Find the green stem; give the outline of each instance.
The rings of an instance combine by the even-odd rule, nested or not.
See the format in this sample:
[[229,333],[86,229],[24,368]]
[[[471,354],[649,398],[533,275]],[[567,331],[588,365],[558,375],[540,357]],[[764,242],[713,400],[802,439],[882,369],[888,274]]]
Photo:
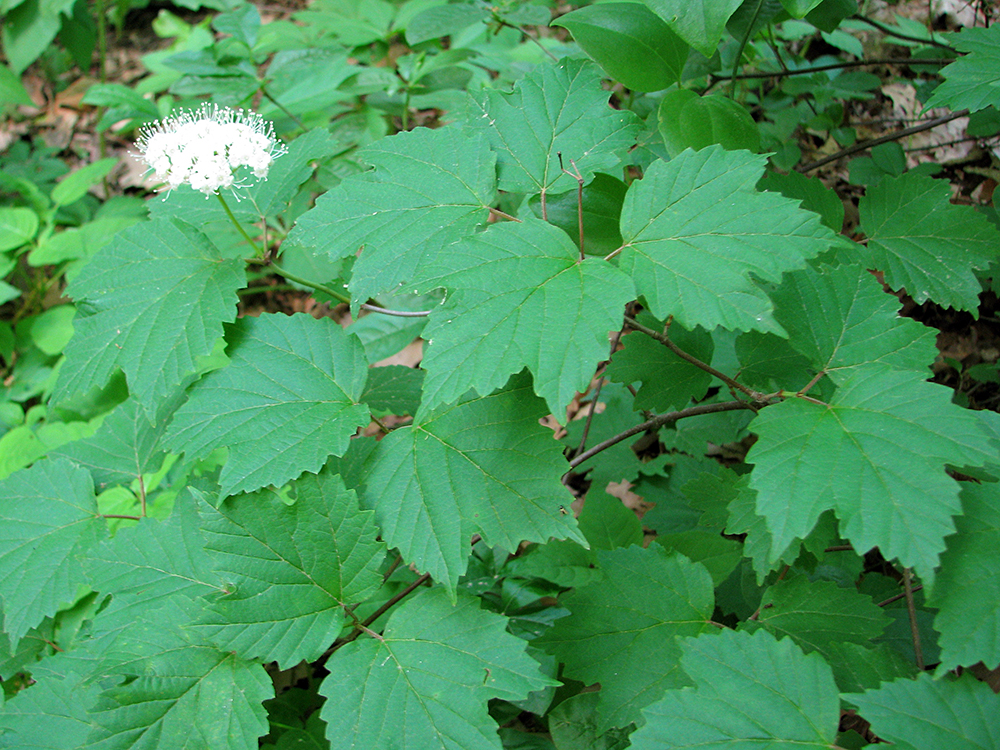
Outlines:
[[311,288],[324,293],[343,303],[348,304],[351,302],[350,297],[322,284],[317,283],[296,275],[282,268],[276,268],[276,272],[288,280]]
[[735,100],[736,86],[736,78],[741,62],[742,56],[747,45],[755,23],[763,5],[763,0],[757,0],[757,5],[749,22],[746,32],[741,40],[733,65],[732,80],[732,95]]
[[255,255],[262,258],[262,253],[260,248],[252,238],[248,234],[236,218],[229,207],[220,191],[216,195],[223,207],[227,215],[233,224],[253,249]]
[[305,131],[307,128],[304,123],[271,95],[262,81],[260,84],[260,90],[263,96],[269,100],[273,104],[283,113],[293,121],[300,128]]

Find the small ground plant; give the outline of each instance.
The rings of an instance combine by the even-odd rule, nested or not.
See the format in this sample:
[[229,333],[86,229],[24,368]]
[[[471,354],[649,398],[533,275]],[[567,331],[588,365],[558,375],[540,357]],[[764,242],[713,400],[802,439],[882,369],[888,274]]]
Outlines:
[[[137,148],[165,190],[138,210],[135,198],[100,205],[87,193],[114,165],[104,160],[40,189],[37,173],[4,174],[2,301],[24,303],[0,333],[6,387],[0,418],[1,748],[511,748],[856,748],[883,740],[908,749],[1000,747],[1000,418],[928,379],[939,354],[934,329],[900,313],[900,302],[977,315],[1000,258],[1000,232],[993,207],[960,205],[936,163],[915,166],[891,137],[866,140],[858,112],[882,84],[861,59],[863,30],[891,43],[940,123],[970,116],[968,130],[986,140],[1000,130],[1000,25],[942,34],[901,18],[892,26],[859,16],[853,0],[599,2],[560,14],[539,5],[319,0],[290,19],[264,24],[253,5],[235,5],[199,25],[169,19],[174,47],[154,60],[143,92],[110,82],[93,87],[86,100],[106,108],[100,128],[142,129]],[[280,279],[313,314],[244,305]],[[850,156],[847,219],[843,200],[810,172]],[[416,338],[423,342],[418,367],[385,363]],[[961,375],[996,383],[994,363]],[[45,306],[64,281],[73,305]]]

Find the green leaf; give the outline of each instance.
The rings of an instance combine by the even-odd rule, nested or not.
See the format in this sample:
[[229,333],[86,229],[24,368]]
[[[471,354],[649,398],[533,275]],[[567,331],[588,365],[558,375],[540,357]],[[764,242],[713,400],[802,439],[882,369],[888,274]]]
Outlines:
[[13,72],[19,75],[44,52],[53,41],[62,26],[62,14],[70,15],[75,0],[25,0],[14,7],[8,4],[4,9],[14,8],[7,13],[1,28],[4,54]]
[[956,49],[967,54],[959,58],[940,71],[945,80],[934,90],[924,109],[944,106],[956,111],[965,108],[975,112],[990,106],[1000,105],[1000,30],[994,26],[987,28],[963,28],[950,41]]
[[714,586],[719,586],[726,580],[742,559],[742,546],[738,541],[725,538],[721,534],[702,528],[689,529],[689,530],[657,535],[655,543],[670,551],[682,554],[693,562],[703,565],[710,573]]
[[76,666],[59,655],[44,662],[51,668],[61,669],[61,675],[34,672],[30,688],[21,690],[0,709],[0,748],[15,748],[19,750],[77,750],[85,745],[92,726],[86,710],[97,700],[101,689],[95,684],[86,684],[83,676],[71,669]]
[[789,638],[777,642],[770,634],[760,632],[754,634],[726,630],[714,637],[686,638],[680,642],[682,668],[696,682],[696,687],[670,691],[660,700],[643,711],[647,723],[631,736],[634,750],[697,748],[701,750],[753,750],[764,747],[774,750],[827,749],[834,746],[840,713],[837,691],[829,666],[816,654],[804,655]]
[[0,101],[11,104],[29,106],[34,106],[34,103],[20,79],[7,65],[0,65]]
[[688,46],[657,16],[644,6],[637,3],[610,2],[579,8],[557,18],[551,25],[567,28],[584,51],[603,68],[608,75],[630,89],[642,92],[662,90],[679,81],[688,55]]
[[511,94],[487,89],[481,98],[470,103],[470,125],[484,130],[497,156],[497,171],[500,190],[523,193],[562,193],[578,187],[577,179],[561,170],[558,154],[562,154],[564,168],[572,170],[571,161],[587,183],[596,172],[612,173],[634,142],[639,120],[631,112],[615,110],[608,105],[609,95],[601,86],[599,70],[592,63],[565,58],[555,65],[540,65],[516,84]]
[[898,558],[903,565],[915,568],[924,579],[931,582],[946,536],[954,531],[952,516],[961,512],[957,483],[944,472],[945,465],[980,465],[996,454],[991,443],[972,414],[950,403],[950,392],[909,373],[873,365],[857,370],[845,379],[828,405],[792,398],[761,411],[751,425],[760,438],[746,458],[756,466],[749,483],[758,493],[756,511],[767,519],[767,527],[773,536],[770,557],[773,562],[791,542],[808,534],[823,511],[833,508],[841,522],[842,533],[860,551],[877,546],[887,558]]
[[562,415],[577,391],[585,390],[593,375],[595,363],[608,356],[608,331],[620,328],[623,306],[636,295],[631,280],[604,259],[588,258],[581,261],[576,247],[560,229],[531,218],[522,222],[495,224],[483,233],[452,246],[424,270],[425,288],[442,285],[462,291],[444,309],[434,311],[422,337],[429,342],[422,364],[427,371],[422,400],[422,410],[453,401],[471,389],[486,395],[526,367],[533,373],[536,392],[545,399],[552,414]]
[[196,366],[197,358],[210,353],[216,340],[222,335],[222,322],[235,320],[237,296],[235,291],[247,285],[242,260],[225,260],[209,239],[194,227],[176,220],[167,219],[140,224],[125,230],[96,254],[66,291],[77,300],[77,315],[74,321],[75,333],[66,348],[66,358],[52,396],[55,402],[105,384],[116,368],[124,371],[131,393],[151,421],[156,421],[157,407]]
[[865,267],[873,267],[883,272],[886,283],[893,289],[904,289],[919,304],[931,299],[942,306],[971,311],[977,310],[982,287],[973,269],[985,269],[997,257],[1000,235],[984,216],[971,208],[951,204],[951,186],[946,182],[911,172],[896,178],[885,178],[869,189],[859,205],[861,228],[868,235],[867,253],[861,245],[856,246]]
[[[328,723],[327,736],[333,750],[394,746],[433,749],[502,748],[494,722],[487,712],[488,699],[521,700],[531,691],[557,684],[541,675],[537,663],[524,653],[525,643],[505,631],[506,618],[481,610],[477,599],[463,596],[453,606],[442,588],[419,593],[394,610],[379,641],[365,636],[339,649],[325,665],[329,672],[319,690],[327,698],[320,715]],[[405,721],[387,721],[387,717],[405,717]]]
[[[788,332],[791,346],[809,359],[816,372],[825,371],[835,383],[842,383],[856,371],[873,365],[889,367],[924,375],[937,355],[934,332],[916,321],[898,316],[898,298],[884,292],[877,280],[867,271],[852,265],[835,267],[809,268],[786,275],[781,285],[771,296],[776,306],[775,318]],[[785,383],[789,390],[795,384]]]
[[723,34],[726,23],[740,5],[742,0],[645,0],[646,4],[670,26],[678,35],[706,57],[711,58]]
[[801,576],[788,580],[781,581],[770,587],[764,595],[758,619],[741,625],[752,633],[761,627],[777,638],[789,637],[806,653],[817,651],[831,664],[833,653],[831,645],[847,642],[864,645],[880,636],[889,622],[889,617],[870,598],[852,589],[842,588],[830,581],[813,581]]
[[407,25],[405,34],[407,43],[412,46],[428,40],[451,35],[475,23],[484,21],[488,16],[487,9],[469,4],[450,4],[448,5],[438,5],[424,9],[412,18]]
[[385,555],[384,545],[377,541],[373,512],[359,512],[354,491],[346,489],[339,475],[324,473],[317,476],[307,475],[293,484],[297,502],[287,506],[275,492],[265,490],[228,499],[217,508],[204,504],[206,547],[217,569],[235,584],[235,591],[216,601],[201,621],[200,630],[212,641],[249,659],[258,658],[278,663],[285,670],[302,661],[315,661],[336,638],[343,627],[345,606],[362,601],[383,583],[378,567]]
[[53,203],[57,206],[69,205],[84,196],[90,188],[97,183],[104,177],[118,164],[118,158],[105,158],[89,164],[69,174],[56,185],[52,191],[51,196]]
[[[730,152],[714,145],[697,152],[686,151],[668,162],[656,161],[646,172],[644,178],[631,184],[622,211],[621,227],[624,244],[619,267],[634,277],[639,293],[646,297],[653,315],[664,320],[672,314],[688,330],[700,325],[710,331],[720,325],[727,329],[784,332],[773,318],[771,302],[750,276],[777,282],[782,272],[803,267],[806,260],[821,253],[835,242],[834,234],[820,223],[816,215],[799,209],[796,202],[774,194],[754,191],[766,159],[743,151]],[[768,223],[759,222],[761,215],[768,215]]]
[[432,129],[423,128],[382,139],[360,151],[359,158],[374,167],[373,171],[348,178],[319,198],[315,207],[301,216],[288,239],[337,259],[352,256],[361,248],[365,248],[355,265],[350,289],[362,301],[413,277],[425,259],[485,223],[496,191],[495,163],[484,136],[455,127]]
[[361,505],[374,509],[382,536],[390,547],[397,547],[407,561],[453,589],[467,564],[469,537],[478,532],[487,544],[514,550],[522,540],[543,542],[553,537],[583,540],[571,516],[560,511],[572,498],[559,480],[566,467],[560,444],[553,439],[551,431],[537,422],[546,412],[543,403],[532,395],[530,380],[518,376],[503,390],[484,397],[468,396],[452,406],[420,411],[412,426],[398,428],[379,441],[370,462]]
[[565,597],[563,603],[573,614],[557,621],[553,628],[532,643],[541,646],[564,662],[566,675],[587,683],[600,682],[599,731],[624,726],[639,719],[639,710],[660,698],[667,691],[690,683],[679,664],[681,652],[676,637],[716,631],[710,620],[714,605],[712,581],[706,569],[682,556],[655,546],[648,549],[633,547],[598,553],[604,580],[576,590]]
[[781,193],[787,197],[801,201],[801,207],[819,214],[823,223],[835,232],[839,233],[843,227],[845,210],[844,205],[837,193],[823,183],[820,179],[808,177],[798,172],[783,174],[773,171],[766,171],[757,184],[758,189]]
[[915,680],[897,680],[861,694],[845,694],[844,699],[858,706],[860,714],[871,723],[873,732],[882,739],[893,743],[902,750],[915,750],[919,748],[948,748],[952,750],[984,750],[1000,746],[1000,725],[997,721],[998,699],[988,685],[967,673],[957,680],[934,680],[929,674],[922,674]]
[[642,524],[634,512],[625,506],[620,499],[596,490],[588,493],[583,507],[578,516],[579,528],[586,538],[591,550],[608,550],[642,544],[643,540]]
[[754,152],[760,151],[760,133],[756,124],[745,108],[728,97],[718,94],[700,96],[689,89],[678,89],[669,92],[662,98],[658,110],[659,131],[670,156],[675,157],[687,148],[699,150],[715,143],[728,150],[745,149]]
[[823,0],[781,0],[782,5],[793,18],[803,18],[812,10],[823,2]]
[[833,671],[835,680],[841,692],[855,692],[878,687],[881,683],[891,681],[901,677],[910,678],[916,677],[919,671],[915,664],[904,657],[901,653],[885,643],[880,643],[872,648],[855,643],[842,642],[828,644],[826,659]]
[[227,328],[229,366],[208,374],[191,388],[189,400],[176,412],[164,442],[170,449],[198,458],[219,447],[229,447],[229,456],[219,479],[224,496],[252,490],[271,484],[280,485],[306,471],[317,472],[331,455],[343,455],[354,432],[371,421],[367,407],[359,403],[367,376],[367,363],[361,343],[329,318],[316,319],[304,314],[291,315],[266,314],[256,318],[242,318]]
[[372,411],[380,414],[413,415],[419,407],[425,373],[421,370],[398,365],[374,367],[369,370],[367,383],[360,400],[369,406]]
[[96,750],[185,750],[196,748],[236,750],[255,746],[259,737],[267,733],[268,725],[262,702],[273,696],[272,681],[262,665],[245,661],[234,654],[200,646],[176,649],[154,675],[142,675],[131,681],[104,691],[90,715],[96,725],[87,747]]
[[[612,356],[611,364],[606,371],[607,377],[613,381],[627,384],[642,383],[636,395],[633,409],[665,412],[684,408],[692,399],[698,401],[704,398],[711,383],[712,375],[682,359],[661,343],[641,332],[634,332],[622,337],[623,347]],[[711,362],[714,346],[710,335],[701,330],[690,332],[679,325],[672,325],[669,332],[671,340],[688,353],[707,363]],[[663,324],[644,313],[638,321],[655,330],[663,331]]]
[[19,207],[1,207],[0,212],[0,253],[23,246],[34,238],[39,226],[38,214],[29,208]]
[[[582,205],[584,240],[584,252],[589,255],[605,256],[622,245],[619,225],[621,208],[628,187],[620,179],[598,172],[592,181],[584,187]],[[571,191],[547,198],[546,205],[547,221],[565,231],[578,246],[579,243],[579,225],[580,205],[577,192]],[[537,218],[542,218],[540,194],[529,198],[528,207]]]
[[[127,484],[147,473],[155,471],[159,468],[165,453],[160,443],[167,426],[166,418],[155,424],[149,422],[138,403],[133,399],[128,399],[113,410],[104,420],[96,433],[90,437],[75,441],[49,452],[50,457],[62,456],[89,469],[98,491],[102,491],[113,485]],[[182,393],[178,390],[162,409],[166,412],[173,412],[171,405],[178,404]]]
[[970,666],[982,660],[990,669],[1000,665],[1000,560],[995,553],[1000,547],[1000,500],[997,485],[964,483],[960,494],[964,513],[956,518],[956,535],[947,538],[947,550],[941,555],[941,569],[928,603],[938,609],[933,626],[940,633],[941,669],[953,669],[959,666]]
[[4,630],[13,642],[19,640],[26,632],[75,598],[79,586],[88,581],[79,562],[106,534],[106,522],[99,516],[91,478],[87,472],[63,459],[43,459],[30,468],[15,473],[0,482],[0,596],[3,604]]

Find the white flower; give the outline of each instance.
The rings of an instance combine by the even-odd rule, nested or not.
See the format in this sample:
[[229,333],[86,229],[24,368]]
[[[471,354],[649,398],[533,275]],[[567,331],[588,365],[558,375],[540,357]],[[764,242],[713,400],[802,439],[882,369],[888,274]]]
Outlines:
[[156,175],[172,189],[186,183],[207,196],[235,185],[235,171],[240,167],[248,167],[257,179],[265,178],[274,159],[287,151],[275,137],[272,125],[255,113],[203,104],[198,110],[183,112],[143,129],[137,142],[141,157]]

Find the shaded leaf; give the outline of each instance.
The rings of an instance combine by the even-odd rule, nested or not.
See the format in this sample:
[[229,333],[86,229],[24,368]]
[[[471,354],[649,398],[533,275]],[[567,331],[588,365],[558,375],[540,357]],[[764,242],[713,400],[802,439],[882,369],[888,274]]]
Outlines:
[[589,684],[600,681],[601,689],[598,705],[598,731],[625,726],[639,719],[639,710],[660,698],[664,692],[690,683],[678,664],[681,653],[676,637],[715,631],[709,622],[714,605],[712,581],[706,569],[675,553],[668,553],[660,547],[632,547],[597,553],[605,578],[568,594],[562,602],[573,614],[560,620],[534,644],[557,656],[565,665],[565,675]]
[[966,53],[940,71],[945,80],[934,91],[924,109],[945,106],[955,111],[967,108],[973,112],[992,106],[1000,105],[1000,94],[997,89],[1000,84],[1000,29],[992,25],[988,28],[963,27],[954,38],[949,40],[958,51]]
[[742,0],[644,0],[648,6],[668,24],[677,34],[705,56],[711,58],[723,34],[726,23],[740,5]]

